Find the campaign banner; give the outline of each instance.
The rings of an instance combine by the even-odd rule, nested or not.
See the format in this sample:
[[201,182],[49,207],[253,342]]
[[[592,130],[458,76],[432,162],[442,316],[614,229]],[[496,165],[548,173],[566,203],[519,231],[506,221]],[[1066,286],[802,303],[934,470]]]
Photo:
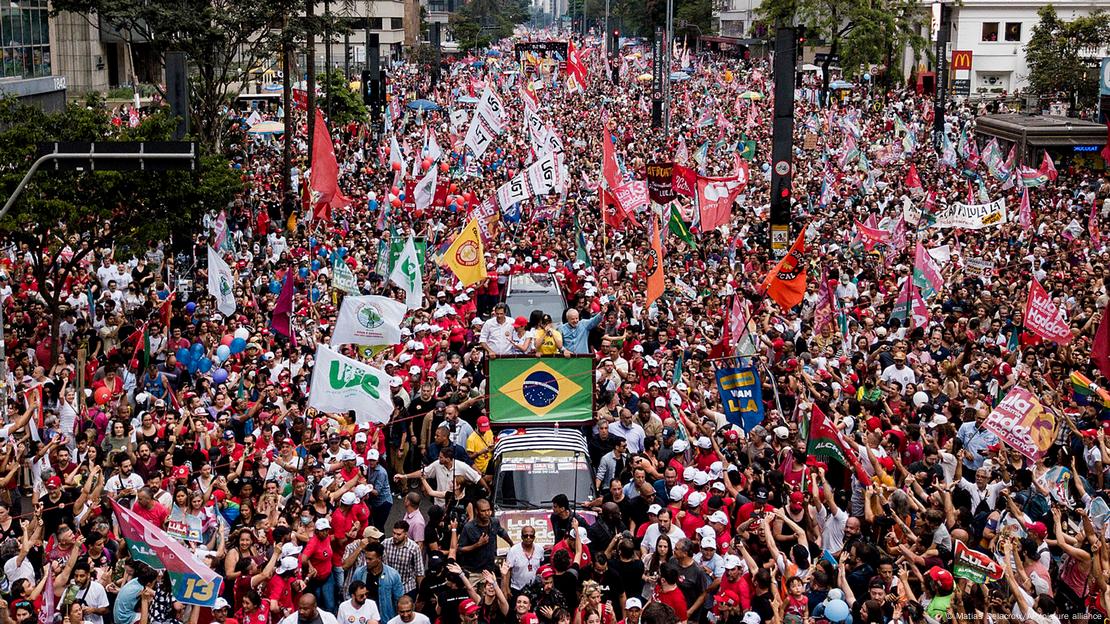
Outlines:
[[1056,431],[1056,419],[1054,414],[1043,406],[1037,397],[1027,390],[1015,385],[987,417],[984,426],[997,435],[999,439],[1032,461],[1038,461],[1054,443]]
[[1042,287],[1035,277],[1032,282],[1023,317],[1023,323],[1026,328],[1041,338],[1063,345],[1069,343],[1072,337],[1071,329],[1063,310],[1058,308],[1052,301],[1051,295]]
[[632,180],[614,189],[613,192],[617,200],[620,204],[623,210],[630,215],[638,212],[648,205],[649,201],[649,194],[647,182],[640,180]]
[[651,201],[663,205],[673,200],[676,196],[673,184],[674,164],[670,162],[653,162],[646,165],[646,176],[649,195]]
[[351,270],[342,259],[337,258],[333,265],[332,278],[332,288],[345,292],[349,294],[359,294],[360,290],[357,276]]
[[393,405],[389,383],[391,378],[387,373],[343,355],[322,344],[318,343],[309,394],[309,406],[323,412],[344,414],[354,410],[357,423],[368,422],[384,424],[389,421],[393,411]]
[[165,570],[169,575],[175,599],[188,604],[211,607],[220,593],[223,578],[205,565],[187,548],[168,535],[165,531],[155,526],[131,510],[111,499],[120,533],[125,540],[132,559],[145,563],[156,570]]
[[691,198],[695,198],[697,185],[697,172],[693,169],[675,163],[673,166],[672,187],[675,194]]
[[969,548],[963,541],[955,540],[954,559],[954,567],[953,576],[966,579],[978,584],[983,584],[988,580],[997,581],[1003,577],[1003,568],[993,557]]
[[966,260],[964,270],[966,276],[973,277],[977,277],[986,283],[990,283],[994,275],[995,266],[994,262],[979,258],[970,258]]
[[764,408],[759,371],[753,366],[747,367],[719,367],[716,371],[716,380],[722,405],[727,419],[730,423],[742,427],[746,433],[750,431],[764,420]]
[[174,503],[166,521],[165,530],[167,534],[176,539],[184,541],[199,542],[203,541],[202,536],[203,530],[201,517],[196,515],[187,514]]
[[941,228],[958,228],[975,230],[1002,225],[1007,222],[1007,216],[1005,199],[1001,198],[989,203],[983,204],[968,204],[957,202],[937,212],[932,227]]
[[401,342],[400,325],[407,310],[405,303],[384,297],[373,295],[344,297],[331,338],[331,345],[350,344],[366,345],[397,344]]

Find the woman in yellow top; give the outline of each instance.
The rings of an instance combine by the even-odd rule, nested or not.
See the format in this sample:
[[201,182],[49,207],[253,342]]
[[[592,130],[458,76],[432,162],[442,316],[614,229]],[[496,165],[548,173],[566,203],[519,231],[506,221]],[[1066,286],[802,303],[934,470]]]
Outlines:
[[544,314],[540,325],[536,331],[535,346],[537,354],[541,356],[550,356],[555,355],[561,352],[563,348],[563,338],[561,334],[555,327],[552,319],[549,314]]

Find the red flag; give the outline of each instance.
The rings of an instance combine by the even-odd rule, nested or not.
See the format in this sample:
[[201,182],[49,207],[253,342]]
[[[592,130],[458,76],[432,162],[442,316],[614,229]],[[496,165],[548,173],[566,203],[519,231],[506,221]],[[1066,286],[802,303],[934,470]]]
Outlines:
[[1050,181],[1056,181],[1058,174],[1052,159],[1045,149],[1041,165],[1038,170],[1042,175],[1046,175]]
[[769,295],[784,311],[792,308],[804,299],[806,288],[806,269],[802,263],[805,251],[805,230],[803,229],[788,253],[765,278],[760,287],[760,291]]
[[603,149],[602,172],[604,179],[608,184],[610,190],[618,188],[621,184],[620,174],[615,155],[615,148],[612,136],[608,128],[603,128]]
[[651,246],[647,258],[645,269],[648,275],[646,293],[647,297],[646,306],[650,307],[664,292],[664,282],[663,263],[664,257],[661,243],[660,226],[653,216],[651,226]]
[[608,191],[602,190],[600,195],[602,200],[602,210],[604,217],[606,226],[615,229],[623,229],[623,224],[625,220],[631,221],[634,226],[640,227],[640,225],[623,207],[616,197]]
[[911,163],[905,178],[905,186],[910,189],[911,193],[916,195],[924,192],[922,183],[914,163]]
[[1110,379],[1110,303],[1108,303],[1107,308],[1103,311],[1101,320],[1098,328],[1096,332],[1090,355],[1092,361],[1096,363],[1104,378]]
[[176,295],[176,291],[172,291],[168,296],[164,303],[162,305],[160,311],[160,315],[165,326],[169,327],[172,317],[172,303]]
[[338,166],[335,154],[334,145],[327,127],[319,110],[317,109],[315,118],[312,159],[309,186],[312,194],[311,199],[315,216],[326,219],[330,217],[330,210],[350,205],[351,201],[338,189]]
[[1032,282],[1023,317],[1023,323],[1026,328],[1041,338],[1055,342],[1062,345],[1068,343],[1072,337],[1070,327],[1065,318],[1063,312],[1052,301],[1051,297],[1044,289],[1035,277]]
[[587,71],[585,66],[581,59],[576,47],[572,40],[568,40],[566,68],[578,88],[585,89],[587,83],[586,79],[587,75]]
[[811,418],[807,428],[807,451],[808,455],[831,457],[837,460],[844,465],[853,468],[859,481],[865,486],[871,485],[871,479],[862,466],[856,453],[839,429],[832,423],[815,403],[812,407]]
[[700,214],[700,223],[699,227],[702,232],[709,232],[723,225],[727,225],[731,218],[731,206],[745,186],[745,182],[736,177],[712,178],[698,175],[696,184],[697,194],[697,204]]
[[276,302],[272,313],[271,326],[275,332],[282,334],[291,340],[295,347],[296,341],[292,331],[291,318],[293,307],[294,293],[293,272],[290,268],[286,273],[282,289]]
[[692,198],[696,197],[697,179],[697,175],[696,171],[688,167],[681,165],[676,162],[673,168],[672,179],[672,186],[676,194]]

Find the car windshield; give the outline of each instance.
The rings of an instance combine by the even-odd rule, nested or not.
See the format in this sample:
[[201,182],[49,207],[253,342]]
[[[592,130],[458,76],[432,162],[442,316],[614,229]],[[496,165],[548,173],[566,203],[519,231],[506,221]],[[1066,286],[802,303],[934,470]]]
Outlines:
[[549,508],[552,497],[560,492],[582,503],[593,499],[593,484],[588,462],[584,459],[567,455],[555,456],[548,455],[539,457],[507,457],[503,459],[497,480],[495,504],[500,507],[524,509]]

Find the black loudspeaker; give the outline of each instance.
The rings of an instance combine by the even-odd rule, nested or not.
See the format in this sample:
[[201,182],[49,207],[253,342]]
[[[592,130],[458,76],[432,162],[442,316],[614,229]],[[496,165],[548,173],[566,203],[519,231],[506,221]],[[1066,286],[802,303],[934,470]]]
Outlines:
[[165,57],[165,64],[167,95],[172,112],[177,120],[177,127],[173,136],[173,140],[181,140],[189,133],[190,127],[189,101],[188,94],[189,90],[186,61],[186,53],[179,51],[168,51]]
[[773,70],[775,82],[774,93],[772,140],[772,167],[770,207],[771,243],[773,255],[780,258],[785,255],[790,244],[791,199],[794,96],[794,84],[797,48],[794,28],[780,26],[776,29],[775,42],[775,54]]

